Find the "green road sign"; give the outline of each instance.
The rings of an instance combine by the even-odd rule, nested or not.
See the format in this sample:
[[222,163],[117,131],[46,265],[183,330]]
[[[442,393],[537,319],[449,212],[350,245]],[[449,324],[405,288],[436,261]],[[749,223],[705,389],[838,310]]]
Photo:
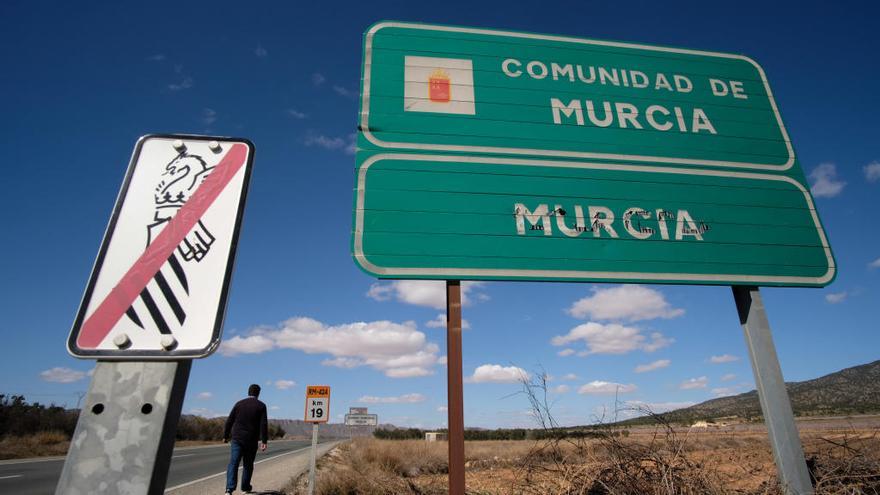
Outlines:
[[357,263],[368,272],[382,278],[503,279],[825,286],[835,277],[834,259],[762,68],[742,55],[479,29],[385,22],[373,25],[365,35],[353,250]]
[[619,160],[782,171],[792,167],[795,156],[762,68],[746,56],[651,46],[509,32],[388,22],[375,25],[365,35],[361,123],[365,145],[385,149],[480,153],[486,152],[575,159]]

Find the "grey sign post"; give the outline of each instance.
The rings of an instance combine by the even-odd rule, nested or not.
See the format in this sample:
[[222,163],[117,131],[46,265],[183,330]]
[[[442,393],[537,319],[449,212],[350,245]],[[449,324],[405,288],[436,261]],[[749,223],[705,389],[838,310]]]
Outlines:
[[733,293],[742,327],[744,332],[759,398],[781,484],[786,494],[795,495],[813,494],[813,490],[785,384],[772,337],[768,319],[758,287],[734,286]]
[[138,141],[68,339],[68,351],[77,358],[100,359],[85,399],[55,494],[82,494],[92,493],[146,495],[163,493],[193,358],[208,357],[219,345],[255,147],[248,140],[184,135],[147,135]]
[[173,448],[177,422],[180,415],[191,366],[191,359],[174,362],[98,362],[67,456],[55,493],[59,495],[85,495],[98,492],[110,494],[160,494],[164,491]]

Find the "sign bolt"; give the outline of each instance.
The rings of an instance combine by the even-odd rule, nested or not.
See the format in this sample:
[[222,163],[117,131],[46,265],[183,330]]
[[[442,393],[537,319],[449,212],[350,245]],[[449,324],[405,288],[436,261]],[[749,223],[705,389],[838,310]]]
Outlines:
[[216,153],[218,153],[223,150],[222,149],[220,145],[217,141],[210,141],[208,145],[210,150]]
[[178,139],[178,140],[173,141],[172,145],[175,150],[182,153],[186,150],[186,146],[184,142],[183,141]]
[[130,339],[126,333],[120,333],[113,337],[113,344],[120,348],[124,348],[129,346],[131,342]]
[[172,350],[177,345],[177,341],[173,336],[169,335],[163,335],[160,342],[161,346],[166,350]]

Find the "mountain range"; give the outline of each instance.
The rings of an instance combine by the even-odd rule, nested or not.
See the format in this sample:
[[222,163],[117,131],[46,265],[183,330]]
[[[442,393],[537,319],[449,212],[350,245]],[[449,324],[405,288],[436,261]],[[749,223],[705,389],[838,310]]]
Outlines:
[[[869,363],[841,370],[815,379],[798,382],[786,382],[786,388],[790,398],[793,411],[796,416],[823,416],[880,413],[880,360]],[[717,418],[734,417],[745,420],[753,420],[760,419],[762,415],[756,389],[742,394],[713,399],[688,407],[663,413],[659,415],[670,422],[681,423]],[[637,424],[649,422],[649,418],[635,418],[620,422],[622,424]]]

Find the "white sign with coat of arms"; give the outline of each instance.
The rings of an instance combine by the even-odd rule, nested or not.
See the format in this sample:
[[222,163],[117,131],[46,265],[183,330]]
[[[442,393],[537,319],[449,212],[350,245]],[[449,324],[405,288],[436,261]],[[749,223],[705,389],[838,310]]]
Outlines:
[[460,59],[417,56],[405,56],[404,110],[414,112],[426,112],[475,115],[475,105],[472,61],[468,59]]

